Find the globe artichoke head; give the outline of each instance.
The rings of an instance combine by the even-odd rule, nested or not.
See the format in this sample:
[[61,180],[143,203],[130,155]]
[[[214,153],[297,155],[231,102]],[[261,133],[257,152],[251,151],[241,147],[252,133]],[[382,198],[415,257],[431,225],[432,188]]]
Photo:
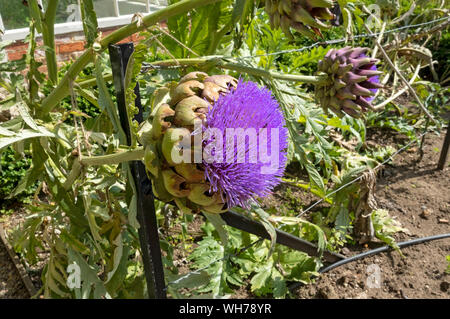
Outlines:
[[228,128],[251,128],[258,132],[261,128],[274,127],[281,129],[280,144],[283,149],[287,148],[287,135],[285,131],[282,113],[268,90],[258,88],[255,83],[239,81],[228,75],[209,75],[202,72],[192,72],[182,77],[179,82],[170,86],[167,97],[155,106],[148,120],[143,125],[138,139],[145,149],[144,162],[150,179],[155,197],[165,202],[173,202],[184,213],[198,212],[221,213],[236,205],[245,206],[247,201],[254,196],[263,196],[278,182],[284,168],[285,160],[285,151],[280,152],[279,167],[272,175],[258,176],[259,163],[208,161],[204,151],[212,142],[209,135],[205,133],[211,128],[225,133]]
[[378,71],[375,65],[378,61],[365,55],[367,48],[356,47],[358,48],[347,47],[339,49],[331,49],[318,64],[318,72],[327,75],[327,80],[315,86],[315,95],[317,100],[325,111],[331,110],[341,118],[345,113],[353,117],[359,118],[368,110],[373,108],[371,103],[377,90],[383,87],[379,81],[379,76],[382,72]]
[[[227,75],[215,75],[211,76],[202,72],[192,72],[182,77],[179,82],[171,87],[165,103],[161,103],[155,107],[148,121],[142,126],[140,143],[144,144],[145,150],[144,162],[148,175],[152,182],[153,193],[159,199],[165,202],[173,202],[184,212],[190,212],[202,210],[218,213],[226,211],[227,207],[226,199],[217,192],[213,193],[209,192],[210,186],[205,177],[203,164],[195,161],[195,153],[193,139],[195,121],[204,122],[208,111],[221,95],[226,93],[237,84],[237,79]],[[188,158],[179,158],[180,151],[183,147],[193,149],[187,154]]]
[[330,28],[330,24],[323,22],[327,20],[332,20],[336,17],[330,10],[333,6],[335,0],[265,0],[265,10],[269,15],[271,27],[275,29],[281,28],[286,35],[293,40],[293,36],[291,32],[292,29],[296,30],[305,36],[315,39],[322,36],[321,31]]

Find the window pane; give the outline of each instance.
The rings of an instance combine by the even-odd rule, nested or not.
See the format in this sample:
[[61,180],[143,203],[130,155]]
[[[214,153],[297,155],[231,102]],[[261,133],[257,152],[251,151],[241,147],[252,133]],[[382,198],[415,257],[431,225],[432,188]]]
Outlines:
[[109,17],[113,17],[117,16],[116,11],[116,7],[115,0],[94,0],[94,9],[98,18]]
[[28,27],[30,22],[29,13],[28,7],[22,4],[22,1],[0,0],[0,12],[4,26],[6,30]]
[[125,0],[118,0],[119,7],[119,11],[120,15],[128,15],[140,12],[143,13],[147,12],[147,0],[131,0],[133,1]]
[[[58,23],[81,21],[81,16],[77,0],[59,0],[56,15],[55,22]],[[48,0],[44,0],[42,1],[45,9],[46,7],[47,9],[48,1]]]

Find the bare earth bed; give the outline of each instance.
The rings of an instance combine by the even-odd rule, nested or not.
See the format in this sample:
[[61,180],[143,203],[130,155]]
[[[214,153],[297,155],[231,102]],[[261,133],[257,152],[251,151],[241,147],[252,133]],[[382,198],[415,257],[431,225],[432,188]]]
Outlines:
[[[316,284],[301,287],[296,292],[296,298],[450,298],[450,275],[445,273],[447,265],[446,255],[450,255],[450,238],[403,248],[404,259],[396,252],[383,253],[348,264],[335,269],[317,279]],[[391,164],[384,169],[377,181],[376,199],[379,207],[386,209],[410,231],[410,235],[399,233],[395,239],[400,241],[450,232],[450,170],[448,164],[443,171],[437,171],[436,168],[444,137],[444,132],[439,137],[434,134],[426,134],[423,159],[419,161],[419,149],[415,147],[398,155]],[[367,284],[372,272],[368,266],[374,264],[380,267],[380,288],[369,288]],[[369,247],[355,246],[343,251],[349,256],[366,251],[377,246],[369,244]],[[399,142],[395,136],[377,136],[376,141],[383,137],[386,143]]]
[[21,279],[21,278],[9,256],[7,251],[2,242],[0,240],[0,299],[18,299],[29,298],[29,295]]

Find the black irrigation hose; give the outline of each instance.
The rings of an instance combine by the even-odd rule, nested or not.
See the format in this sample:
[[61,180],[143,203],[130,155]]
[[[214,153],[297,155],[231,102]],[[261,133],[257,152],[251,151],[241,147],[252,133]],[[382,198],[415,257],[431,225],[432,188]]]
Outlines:
[[[388,251],[394,249],[390,246],[385,246],[378,248],[362,253],[349,257],[334,263],[326,267],[321,268],[318,272],[322,274],[338,267],[357,260],[370,256],[383,252]],[[442,234],[425,237],[410,240],[398,243],[397,245],[401,248],[423,243],[430,241],[447,238],[450,238],[450,233],[445,233],[447,234]],[[303,284],[298,282],[290,286],[290,290],[295,289]]]

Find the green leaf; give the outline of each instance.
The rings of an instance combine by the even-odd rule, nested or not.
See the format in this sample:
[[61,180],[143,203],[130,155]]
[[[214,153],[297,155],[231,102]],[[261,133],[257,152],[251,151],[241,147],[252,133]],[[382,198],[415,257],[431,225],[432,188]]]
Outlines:
[[112,297],[114,297],[119,289],[124,283],[128,270],[127,268],[130,251],[130,247],[128,245],[124,245],[123,240],[122,234],[119,234],[114,241],[115,248],[113,262],[114,260],[113,270],[108,273],[107,277],[107,281],[105,282],[105,286],[109,292]]
[[26,124],[32,129],[36,131],[40,131],[40,129],[33,119],[30,115],[26,106],[24,102],[20,102],[16,104],[16,106],[18,110],[20,115]]
[[288,291],[287,287],[286,282],[281,276],[276,276],[278,277],[273,278],[273,297],[277,299],[285,297]]
[[308,162],[307,161],[304,165],[308,173],[310,179],[313,184],[317,189],[321,191],[321,196],[322,198],[325,194],[325,186],[323,180],[321,176],[314,166]]
[[1,125],[0,127],[0,135],[5,136],[14,136],[15,134],[15,133],[8,130],[9,129],[3,128]]
[[30,15],[35,22],[36,30],[40,33],[42,33],[42,13],[37,0],[27,0],[30,13]]
[[68,250],[68,260],[69,264],[75,263],[80,269],[81,279],[82,283],[80,288],[75,288],[75,292],[81,299],[95,298],[93,299],[111,298],[107,291],[103,283],[97,274],[98,270],[92,265],[88,264],[84,258],[77,252],[69,247]]
[[251,290],[253,291],[261,289],[265,287],[269,282],[272,272],[272,263],[269,262],[259,269],[257,274],[253,276],[250,282],[251,284]]
[[119,135],[119,140],[122,145],[126,145],[126,137],[125,133],[122,128],[118,114],[117,108],[114,103],[109,92],[104,79],[103,74],[103,68],[101,60],[98,57],[95,62],[95,69],[96,81],[99,93],[98,104],[102,110],[106,110],[109,117],[113,125],[114,129]]
[[179,275],[170,281],[170,284],[171,288],[178,289],[186,288],[189,289],[195,288],[208,284],[211,279],[210,275],[205,271],[194,271],[184,275]]
[[234,4],[232,14],[232,18],[231,20],[233,25],[237,23],[240,19],[243,14],[245,7],[249,1],[247,0],[236,0]]
[[252,207],[252,211],[254,211],[259,217],[262,224],[266,230],[269,234],[271,239],[271,242],[269,252],[267,258],[269,258],[272,254],[274,250],[277,238],[276,230],[274,226],[270,223],[269,217],[270,217],[268,213],[267,213],[261,208],[254,205]]
[[202,212],[203,214],[214,227],[215,229],[218,233],[220,238],[223,245],[226,246],[228,241],[228,234],[224,227],[226,225],[225,221],[221,218],[220,214],[212,214],[204,212]]
[[90,253],[90,249],[82,243],[75,237],[69,232],[65,229],[62,229],[61,232],[60,236],[61,240],[62,240],[73,249],[83,254],[88,254]]
[[0,149],[2,149],[11,144],[28,139],[38,137],[55,137],[53,133],[49,132],[44,128],[40,126],[40,130],[39,132],[32,130],[28,129],[24,129],[18,133],[14,136],[4,137],[6,138],[0,138]]

